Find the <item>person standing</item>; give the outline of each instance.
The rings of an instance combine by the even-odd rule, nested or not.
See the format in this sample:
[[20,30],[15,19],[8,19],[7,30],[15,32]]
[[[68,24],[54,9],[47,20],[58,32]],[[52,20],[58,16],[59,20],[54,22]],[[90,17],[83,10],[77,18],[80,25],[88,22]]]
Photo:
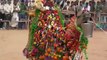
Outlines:
[[[2,12],[3,8],[2,3],[0,3],[0,21],[2,20]],[[0,22],[0,28],[1,29],[2,29],[3,23],[4,22]]]
[[74,13],[75,15],[75,10],[74,12],[75,8],[74,10],[75,3],[76,2],[72,1],[70,3],[69,11],[71,11],[73,15]]
[[60,2],[60,6],[62,10],[66,8],[67,6],[67,0],[63,0]]
[[13,1],[12,0],[10,1],[11,0],[7,1],[5,5],[4,6],[5,18],[5,20],[11,20],[11,13],[13,13]]
[[66,5],[67,12],[69,10],[70,6],[70,1],[67,1],[67,7]]
[[102,5],[100,1],[98,1],[96,7],[96,14],[98,19],[96,20],[100,22],[101,18],[101,14],[103,5]]
[[[24,2],[21,2],[20,5],[19,17],[20,21],[28,20],[27,19],[27,15],[26,8],[27,10],[26,6],[27,7]],[[25,24],[26,26],[25,22],[19,22],[18,27],[20,29],[26,28],[26,27]]]
[[17,28],[19,19],[19,15],[18,12],[20,11],[19,2],[14,4],[14,8],[11,21],[10,24],[11,27],[13,28]]
[[[3,20],[10,21],[12,16],[13,10],[13,0],[9,0],[8,2],[7,0],[4,6],[5,19]],[[9,22],[6,22],[5,21],[4,26],[5,29],[9,27]]]
[[[4,3],[5,5],[4,1],[1,1],[0,4],[0,19],[1,21],[5,19],[4,8]],[[0,29],[3,29],[3,24],[5,23],[1,22],[0,23]]]
[[83,18],[84,16],[83,20],[84,24],[85,22],[86,24],[91,16],[89,12],[90,12],[90,5],[87,3],[89,2],[87,2],[85,7],[82,8],[83,14]]
[[27,13],[26,14],[26,9],[27,9],[25,4],[23,3],[25,2],[21,2],[19,6],[20,7],[19,16],[20,19],[26,19]]
[[86,5],[86,0],[82,0],[81,2],[83,7],[87,6]]
[[95,11],[96,2],[93,0],[89,2],[90,6],[91,6],[90,11],[93,12]]

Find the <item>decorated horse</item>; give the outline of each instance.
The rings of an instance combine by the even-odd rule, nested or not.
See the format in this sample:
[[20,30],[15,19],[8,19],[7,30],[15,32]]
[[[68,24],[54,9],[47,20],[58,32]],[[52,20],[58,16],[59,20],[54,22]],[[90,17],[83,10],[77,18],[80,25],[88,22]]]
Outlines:
[[84,52],[86,59],[86,60],[88,59],[86,51],[88,42],[88,39],[84,36],[83,29],[82,31],[81,27],[77,26],[77,22],[76,24],[77,19],[76,16],[74,16],[70,19],[69,23],[65,25],[64,21],[65,21],[63,16],[62,13],[57,5],[54,5],[53,0],[35,0],[35,4],[36,8],[35,13],[36,16],[34,18],[30,23],[29,34],[29,39],[27,44],[24,50],[23,51],[24,55],[30,60],[82,60],[83,54]]

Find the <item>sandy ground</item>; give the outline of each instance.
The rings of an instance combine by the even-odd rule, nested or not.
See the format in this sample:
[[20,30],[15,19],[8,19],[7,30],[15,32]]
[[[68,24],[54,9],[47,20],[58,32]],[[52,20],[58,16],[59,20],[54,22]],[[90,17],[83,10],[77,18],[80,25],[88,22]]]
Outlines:
[[[23,56],[22,51],[25,46],[27,42],[28,35],[28,31],[26,30],[8,30],[10,31],[4,30],[0,30],[0,60],[28,60]],[[94,33],[94,37],[89,39],[88,53],[89,59],[90,60],[107,60],[107,46],[106,48],[107,44],[107,35],[102,32],[98,31],[95,31]]]

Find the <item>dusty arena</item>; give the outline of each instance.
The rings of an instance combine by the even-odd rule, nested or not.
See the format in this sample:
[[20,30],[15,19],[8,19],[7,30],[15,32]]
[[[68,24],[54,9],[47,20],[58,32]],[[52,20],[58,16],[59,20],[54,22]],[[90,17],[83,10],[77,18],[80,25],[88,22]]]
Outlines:
[[[27,60],[23,55],[22,51],[26,44],[28,39],[28,30],[0,30],[0,60]],[[98,31],[94,31],[94,35],[92,39],[91,37],[89,40],[88,50],[87,48],[88,52],[89,60],[107,60],[107,46],[106,48],[107,44],[107,34],[103,33],[105,32]]]

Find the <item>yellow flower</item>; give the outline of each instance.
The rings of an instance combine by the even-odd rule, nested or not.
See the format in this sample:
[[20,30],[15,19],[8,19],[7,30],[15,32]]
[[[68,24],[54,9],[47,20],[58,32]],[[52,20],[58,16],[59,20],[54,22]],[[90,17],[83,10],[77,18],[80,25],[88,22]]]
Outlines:
[[33,43],[36,44],[36,42]]

